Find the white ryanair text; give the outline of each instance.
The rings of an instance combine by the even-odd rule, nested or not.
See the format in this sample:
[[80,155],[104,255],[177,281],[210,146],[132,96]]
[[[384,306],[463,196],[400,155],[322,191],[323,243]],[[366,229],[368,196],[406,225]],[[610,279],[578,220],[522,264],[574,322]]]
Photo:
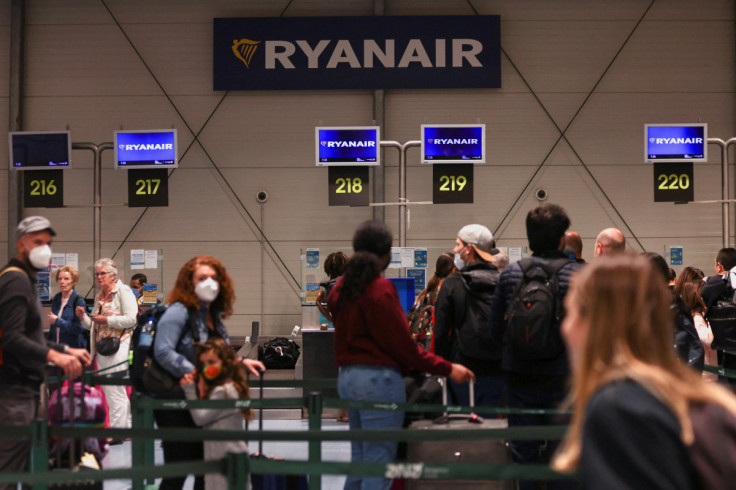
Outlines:
[[[474,39],[451,39],[449,60],[447,54],[447,39],[435,39],[434,59],[431,59],[421,39],[410,39],[397,61],[396,44],[394,39],[386,39],[382,48],[375,40],[367,39],[363,41],[363,60],[359,59],[349,40],[325,40],[321,40],[313,47],[305,40],[298,40],[294,43],[282,40],[265,41],[265,69],[275,69],[277,64],[286,69],[296,69],[291,57],[295,55],[297,47],[307,59],[307,69],[327,68],[332,69],[341,64],[347,64],[352,68],[373,68],[375,59],[385,68],[406,68],[412,63],[419,63],[425,68],[444,68],[450,60],[452,68],[462,67],[464,61],[473,67],[483,67],[477,56],[483,51],[483,43]],[[323,66],[320,66],[320,58],[326,51],[328,47],[332,48],[330,55],[322,59]]]

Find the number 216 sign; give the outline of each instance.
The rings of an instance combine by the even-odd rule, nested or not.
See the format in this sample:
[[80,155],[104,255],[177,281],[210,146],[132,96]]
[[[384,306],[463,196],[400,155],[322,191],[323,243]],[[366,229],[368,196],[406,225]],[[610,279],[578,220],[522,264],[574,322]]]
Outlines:
[[63,207],[63,170],[41,170],[35,171],[27,170],[23,172],[24,203],[24,207]]

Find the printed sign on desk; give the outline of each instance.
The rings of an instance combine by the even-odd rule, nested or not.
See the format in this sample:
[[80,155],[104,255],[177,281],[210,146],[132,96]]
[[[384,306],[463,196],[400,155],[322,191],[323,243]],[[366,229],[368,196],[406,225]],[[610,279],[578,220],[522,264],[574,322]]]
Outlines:
[[414,278],[415,290],[415,296],[417,296],[425,289],[426,285],[426,269],[422,268],[409,268],[406,272],[407,278]]
[[683,246],[670,246],[670,265],[683,265]]

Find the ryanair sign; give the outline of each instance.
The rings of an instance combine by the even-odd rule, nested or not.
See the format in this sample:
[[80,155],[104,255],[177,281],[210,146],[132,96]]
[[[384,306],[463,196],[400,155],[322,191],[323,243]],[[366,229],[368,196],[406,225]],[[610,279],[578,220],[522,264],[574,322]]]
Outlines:
[[390,17],[261,18],[214,18],[214,53],[213,80],[214,90],[291,90],[322,89],[497,88],[501,86],[500,65],[500,16],[458,16]]

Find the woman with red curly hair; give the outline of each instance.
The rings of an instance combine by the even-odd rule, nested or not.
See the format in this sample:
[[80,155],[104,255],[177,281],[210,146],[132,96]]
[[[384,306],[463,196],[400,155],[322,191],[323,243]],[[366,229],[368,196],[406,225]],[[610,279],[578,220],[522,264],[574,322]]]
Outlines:
[[[180,270],[175,284],[167,299],[169,306],[159,320],[154,345],[154,359],[163,369],[176,379],[180,379],[195,370],[195,348],[192,325],[196,328],[200,343],[204,343],[209,339],[220,338],[229,344],[229,338],[223,320],[232,314],[235,297],[232,279],[221,262],[212,256],[197,256],[187,262]],[[164,459],[168,463],[203,459],[203,442],[162,441]],[[154,417],[159,427],[196,427],[189,411],[173,410],[154,410]],[[163,478],[160,486],[162,490],[182,488],[186,477]],[[245,367],[258,376],[258,368],[265,369],[259,361],[245,360]],[[183,390],[177,385],[168,398],[185,398]],[[199,475],[195,480],[195,490],[203,489],[203,479]]]

